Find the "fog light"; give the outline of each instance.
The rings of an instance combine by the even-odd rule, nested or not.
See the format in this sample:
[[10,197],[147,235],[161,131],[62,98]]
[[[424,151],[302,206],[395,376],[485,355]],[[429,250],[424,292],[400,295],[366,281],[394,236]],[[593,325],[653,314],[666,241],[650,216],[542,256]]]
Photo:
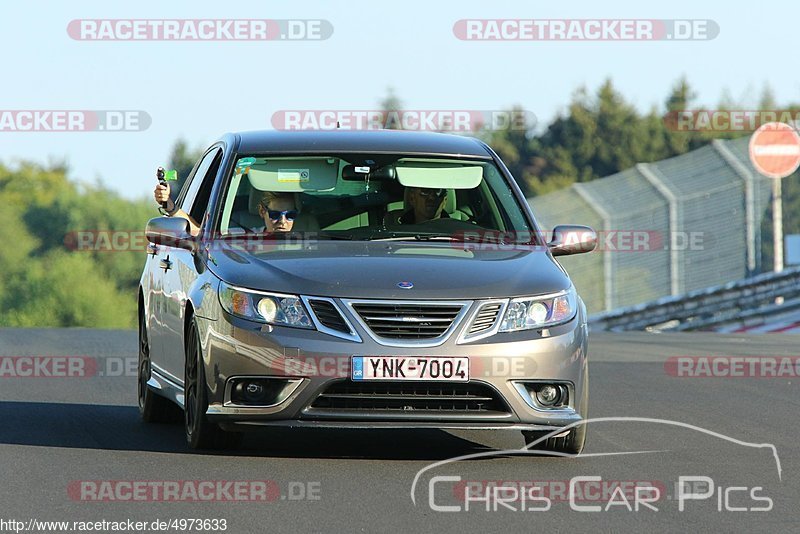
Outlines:
[[257,403],[262,400],[264,392],[264,388],[262,384],[255,382],[243,382],[242,385],[242,396],[247,403]]
[[559,390],[555,386],[549,385],[543,385],[536,393],[537,399],[542,405],[549,406],[556,404],[559,400],[560,394]]
[[231,379],[229,402],[234,405],[251,406],[272,406],[283,402],[297,387],[303,379],[289,378],[259,377],[236,377]]
[[263,404],[265,400],[265,388],[263,384],[258,381],[240,381],[234,385],[233,393],[234,397],[242,404],[252,404],[254,405]]

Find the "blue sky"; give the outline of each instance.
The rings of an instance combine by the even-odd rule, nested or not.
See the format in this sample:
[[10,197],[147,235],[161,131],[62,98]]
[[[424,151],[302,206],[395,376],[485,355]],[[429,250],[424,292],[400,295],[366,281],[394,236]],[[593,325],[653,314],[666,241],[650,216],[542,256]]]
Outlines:
[[[797,36],[793,21],[800,19],[800,2],[669,1],[658,5],[629,1],[590,2],[432,1],[409,0],[399,3],[338,0],[227,2],[49,2],[31,1],[3,3],[0,9],[0,37],[4,53],[1,109],[145,110],[153,119],[149,129],[139,132],[44,133],[0,132],[0,161],[9,165],[24,159],[46,163],[48,158],[67,159],[73,179],[89,182],[100,180],[127,197],[143,196],[152,191],[155,167],[165,163],[174,141],[182,136],[193,146],[209,144],[223,132],[268,128],[274,111],[292,109],[374,109],[391,86],[408,109],[502,109],[517,104],[537,115],[543,125],[567,105],[574,90],[583,84],[593,91],[610,76],[619,90],[643,111],[662,103],[674,82],[685,74],[698,94],[697,104],[715,105],[725,92],[744,105],[754,107],[765,84],[769,83],[779,104],[800,101],[800,72],[796,62]],[[720,36],[708,41],[604,42],[466,42],[453,37],[453,22],[465,18],[713,19],[720,26]],[[211,18],[327,19],[334,27],[333,37],[325,41],[211,42],[108,42],[71,40],[66,31],[71,19],[108,19]]]

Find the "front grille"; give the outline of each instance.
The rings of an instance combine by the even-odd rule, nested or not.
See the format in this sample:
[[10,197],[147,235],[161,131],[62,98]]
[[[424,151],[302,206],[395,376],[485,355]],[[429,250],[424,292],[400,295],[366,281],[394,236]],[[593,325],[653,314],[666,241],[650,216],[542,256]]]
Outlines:
[[501,306],[500,302],[495,304],[487,304],[483,306],[475,318],[469,330],[468,334],[476,334],[491,328],[494,324],[497,318]]
[[309,304],[320,323],[328,328],[345,333],[350,333],[350,329],[337,309],[330,301],[325,300],[309,299]]
[[352,307],[359,315],[370,330],[378,337],[393,339],[435,339],[445,334],[463,308],[463,304],[430,304],[364,303],[355,303]]
[[474,383],[459,384],[449,383],[405,382],[361,382],[341,381],[332,385],[315,399],[311,406],[312,409],[339,411],[454,412],[491,414],[508,413],[508,408],[493,389],[485,385]]

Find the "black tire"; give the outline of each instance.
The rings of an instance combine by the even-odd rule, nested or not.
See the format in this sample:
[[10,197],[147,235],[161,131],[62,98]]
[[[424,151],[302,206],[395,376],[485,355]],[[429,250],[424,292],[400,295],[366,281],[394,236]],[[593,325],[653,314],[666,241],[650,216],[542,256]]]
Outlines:
[[241,442],[242,434],[224,431],[217,424],[210,422],[206,416],[208,405],[208,398],[199,332],[196,324],[193,319],[187,331],[184,383],[184,426],[187,443],[191,449],[206,449],[219,450],[235,448]]
[[522,431],[526,445],[531,450],[543,451],[575,455],[579,454],[584,449],[586,434],[586,425],[581,425],[572,429],[564,437],[552,437],[530,446],[535,441],[548,433],[546,432],[532,432]]
[[139,346],[137,392],[140,417],[143,422],[150,423],[167,423],[176,421],[179,410],[177,406],[169,400],[153,392],[147,385],[151,375],[150,344],[144,318],[139,316]]
[[[585,446],[587,431],[587,424],[581,424],[570,429],[569,433],[561,437],[552,437],[535,444],[531,445],[534,441],[551,432],[544,432],[522,431],[526,447],[532,450],[547,451],[572,455],[577,455],[581,453]],[[583,419],[588,418],[588,394],[589,384],[587,371],[584,380],[584,394],[581,400],[581,406],[579,411]]]

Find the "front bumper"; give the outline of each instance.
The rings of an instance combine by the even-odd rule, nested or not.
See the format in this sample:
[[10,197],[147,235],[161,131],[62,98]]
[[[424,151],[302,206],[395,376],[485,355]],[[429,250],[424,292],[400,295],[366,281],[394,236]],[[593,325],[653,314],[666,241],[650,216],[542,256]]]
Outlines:
[[[428,348],[388,347],[375,342],[366,332],[359,331],[362,343],[345,340],[317,331],[260,325],[221,313],[218,320],[198,319],[202,334],[209,397],[208,418],[227,428],[258,426],[288,426],[346,428],[409,428],[549,430],[582,420],[585,416],[588,391],[587,328],[581,311],[572,321],[550,329],[494,335],[471,343],[457,344],[458,335],[452,336],[440,346]],[[374,356],[468,356],[470,366],[470,382],[491,391],[504,405],[504,410],[480,411],[327,409],[322,410],[314,406],[315,400],[332,385],[350,380],[350,360],[353,355]],[[245,376],[291,378],[295,384],[278,405],[260,407],[245,406],[231,403],[229,380]],[[566,385],[570,391],[568,405],[555,409],[542,408],[528,399],[518,384],[530,382],[552,382]]]

